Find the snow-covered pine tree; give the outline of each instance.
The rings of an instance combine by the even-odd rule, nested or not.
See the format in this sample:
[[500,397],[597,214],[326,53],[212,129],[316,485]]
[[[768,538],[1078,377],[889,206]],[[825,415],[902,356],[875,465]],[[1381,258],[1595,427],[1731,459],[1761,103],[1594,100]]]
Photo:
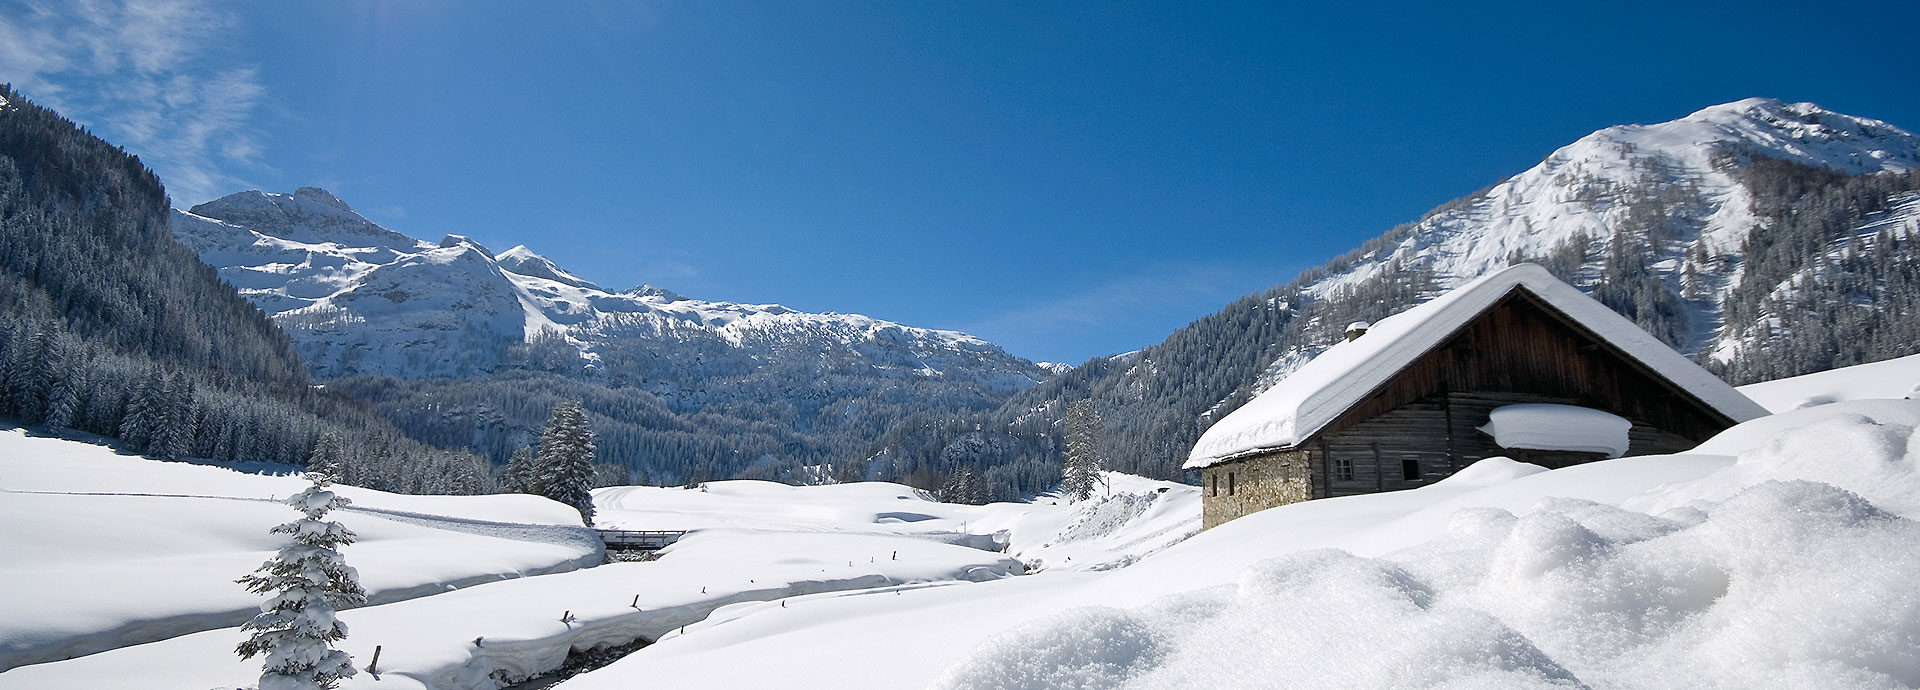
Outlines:
[[595,452],[594,434],[579,400],[564,400],[556,406],[541,437],[537,461],[536,481],[541,495],[574,507],[581,513],[585,525],[593,525],[591,490],[594,474],[592,464]]
[[1101,424],[1091,399],[1083,399],[1068,405],[1066,420],[1066,445],[1063,459],[1062,494],[1074,501],[1087,500],[1101,480],[1100,472],[1104,464],[1101,460],[1099,447]]
[[331,644],[347,636],[347,626],[336,618],[337,609],[364,603],[366,599],[355,569],[347,565],[337,549],[353,542],[356,535],[338,522],[323,520],[329,511],[350,502],[327,489],[330,483],[322,474],[310,474],[311,485],[285,502],[303,513],[303,518],[273,527],[272,533],[289,535],[291,542],[253,573],[235,580],[253,593],[270,595],[258,614],[241,627],[252,632],[235,650],[243,658],[266,655],[259,690],[315,690],[335,687],[339,680],[356,674],[349,654],[332,648]]
[[344,479],[345,463],[345,452],[340,439],[334,432],[321,433],[317,439],[312,452],[308,459],[306,472],[310,475],[323,475],[330,481]]
[[537,494],[541,493],[536,485],[536,460],[533,449],[527,446],[521,446],[513,451],[503,471],[499,481],[501,491],[511,493],[522,493]]

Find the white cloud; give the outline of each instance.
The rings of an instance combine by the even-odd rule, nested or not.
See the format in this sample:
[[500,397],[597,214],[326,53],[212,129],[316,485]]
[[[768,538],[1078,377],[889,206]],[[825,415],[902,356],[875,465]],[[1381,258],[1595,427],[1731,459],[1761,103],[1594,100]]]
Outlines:
[[259,164],[263,150],[252,128],[255,107],[266,97],[256,69],[223,62],[221,35],[235,24],[234,18],[202,0],[79,0],[56,3],[0,4],[7,16],[0,16],[0,80],[10,81],[19,91],[136,154],[160,175],[178,206],[201,202],[246,186],[231,171]]

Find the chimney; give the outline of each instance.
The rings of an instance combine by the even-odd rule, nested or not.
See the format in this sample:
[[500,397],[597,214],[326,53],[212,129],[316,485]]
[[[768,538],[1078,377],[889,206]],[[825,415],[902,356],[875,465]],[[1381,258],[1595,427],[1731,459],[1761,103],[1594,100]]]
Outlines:
[[1370,323],[1362,321],[1358,321],[1350,324],[1346,327],[1345,334],[1346,341],[1352,341],[1357,339],[1366,333],[1370,327]]

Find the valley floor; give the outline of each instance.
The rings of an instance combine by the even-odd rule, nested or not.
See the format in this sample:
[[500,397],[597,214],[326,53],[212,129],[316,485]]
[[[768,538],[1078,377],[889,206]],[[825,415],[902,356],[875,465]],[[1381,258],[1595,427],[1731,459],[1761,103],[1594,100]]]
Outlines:
[[[713,482],[700,489],[618,487],[595,494],[604,527],[695,530],[659,558],[479,584],[342,613],[352,632],[343,645],[364,669],[380,645],[379,674],[361,673],[343,688],[488,688],[558,666],[568,650],[645,638],[653,643],[605,667],[566,680],[560,688],[1241,687],[1913,687],[1920,679],[1920,467],[1920,401],[1870,399],[1920,379],[1920,359],[1875,370],[1777,382],[1762,400],[1780,413],[1741,425],[1686,454],[1627,458],[1550,471],[1496,457],[1425,489],[1309,502],[1258,513],[1197,535],[1197,489],[1118,475],[1096,500],[964,506],[937,503],[904,486],[874,483],[800,488],[760,482]],[[97,448],[15,434],[0,437],[0,511],[6,512],[0,590],[33,595],[0,600],[0,639],[10,651],[108,635],[134,616],[243,607],[246,597],[221,598],[228,582],[265,556],[272,503],[235,500],[289,492],[299,481],[115,456]],[[0,672],[0,688],[230,687],[250,684],[257,667],[232,655],[239,631],[221,628]],[[517,568],[553,567],[579,555],[559,545],[387,520],[369,512],[347,515],[369,538],[345,552],[366,578],[403,588],[402,576],[448,580],[501,569],[468,558],[518,558]],[[561,522],[542,499],[401,497],[353,492],[362,507],[445,517],[450,525],[517,523],[547,530]],[[172,553],[198,565],[171,578],[180,591],[142,587],[136,567]],[[128,525],[146,531],[113,548],[82,548],[87,533]],[[955,545],[969,535],[1004,545],[1005,553]],[[414,543],[417,561],[380,549]],[[141,489],[158,497],[92,496]],[[1847,377],[1877,385],[1863,394]]]

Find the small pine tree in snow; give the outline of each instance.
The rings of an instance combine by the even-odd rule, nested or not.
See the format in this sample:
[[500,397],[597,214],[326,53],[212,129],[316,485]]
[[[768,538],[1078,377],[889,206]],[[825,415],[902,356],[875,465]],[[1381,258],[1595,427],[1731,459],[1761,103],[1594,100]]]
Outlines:
[[499,479],[500,488],[503,492],[536,494],[541,493],[535,485],[537,463],[532,447],[523,446],[514,450]]
[[338,522],[323,520],[328,511],[349,502],[325,488],[330,484],[324,474],[310,474],[312,485],[285,501],[305,515],[300,519],[273,527],[272,533],[290,535],[291,542],[253,573],[236,580],[251,592],[270,595],[258,614],[241,627],[252,634],[235,649],[244,658],[266,655],[259,690],[309,690],[331,688],[356,673],[348,654],[330,646],[347,635],[347,626],[335,617],[337,609],[366,602],[356,570],[346,564],[337,548],[352,543],[356,535]]
[[539,494],[574,507],[581,513],[584,524],[591,526],[593,522],[592,488],[594,476],[592,465],[595,452],[594,435],[580,401],[567,400],[556,406],[541,437],[537,461],[536,484]]
[[1062,494],[1074,501],[1086,500],[1101,481],[1100,473],[1104,464],[1100,458],[1099,439],[1101,432],[1101,423],[1090,399],[1084,399],[1068,405],[1066,421],[1066,444],[1063,462]]

